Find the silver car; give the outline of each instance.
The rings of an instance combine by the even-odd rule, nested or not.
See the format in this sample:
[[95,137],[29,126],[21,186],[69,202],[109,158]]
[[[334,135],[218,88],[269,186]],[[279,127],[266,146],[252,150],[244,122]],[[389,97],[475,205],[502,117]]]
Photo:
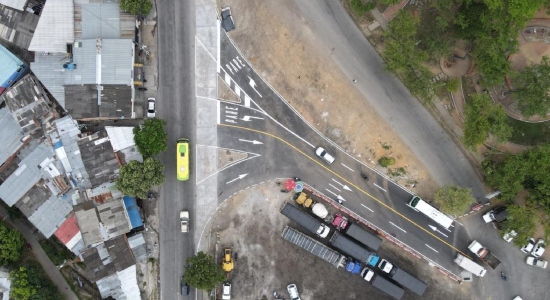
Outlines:
[[150,118],[155,118],[156,114],[156,103],[155,98],[148,98],[148,102],[147,117]]
[[301,298],[299,296],[298,290],[296,285],[294,284],[290,284],[287,286],[287,290],[289,294],[291,300],[301,300]]

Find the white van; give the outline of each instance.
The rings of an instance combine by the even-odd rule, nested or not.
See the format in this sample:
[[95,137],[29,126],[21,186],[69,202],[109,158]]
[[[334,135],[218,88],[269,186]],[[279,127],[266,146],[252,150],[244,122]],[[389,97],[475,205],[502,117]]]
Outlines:
[[454,262],[464,269],[479,277],[483,277],[486,273],[486,269],[468,258],[460,254],[457,254],[457,256],[454,260]]

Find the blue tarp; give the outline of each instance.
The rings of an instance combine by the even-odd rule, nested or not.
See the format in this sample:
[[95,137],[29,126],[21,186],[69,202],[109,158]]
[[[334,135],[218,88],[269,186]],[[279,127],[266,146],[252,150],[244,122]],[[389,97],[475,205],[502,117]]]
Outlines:
[[61,140],[59,141],[58,141],[55,143],[54,143],[53,147],[54,145],[54,149],[57,149],[62,147],[63,145]]
[[124,196],[123,199],[126,210],[130,219],[130,222],[133,230],[134,229],[143,226],[143,223],[140,215],[139,208],[137,205],[135,198],[128,196]]

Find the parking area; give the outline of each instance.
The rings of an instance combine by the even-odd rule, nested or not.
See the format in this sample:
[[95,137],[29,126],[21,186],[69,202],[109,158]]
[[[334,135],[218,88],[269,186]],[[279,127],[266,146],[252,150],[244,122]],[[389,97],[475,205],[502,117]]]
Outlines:
[[[230,280],[232,284],[232,299],[274,299],[273,291],[289,300],[286,285],[296,283],[302,299],[366,299],[390,299],[387,295],[373,287],[359,276],[348,273],[342,268],[337,269],[330,264],[286,241],[281,236],[281,232],[287,224],[307,233],[303,229],[279,213],[281,205],[292,197],[292,193],[281,193],[274,180],[247,189],[225,200],[213,216],[202,238],[200,250],[210,252],[221,264],[223,245],[231,245],[237,258]],[[423,298],[406,291],[403,299],[472,299],[468,284],[460,285],[446,278],[424,261],[414,258],[390,242],[384,240],[378,252],[379,256],[389,260],[428,284],[428,288]]]

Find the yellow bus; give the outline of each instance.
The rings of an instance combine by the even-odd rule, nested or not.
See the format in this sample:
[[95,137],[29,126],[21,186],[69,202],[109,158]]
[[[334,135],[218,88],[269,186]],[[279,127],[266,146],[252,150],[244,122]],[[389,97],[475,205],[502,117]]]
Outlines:
[[189,179],[189,140],[184,138],[180,138],[177,142],[177,180],[184,181]]

